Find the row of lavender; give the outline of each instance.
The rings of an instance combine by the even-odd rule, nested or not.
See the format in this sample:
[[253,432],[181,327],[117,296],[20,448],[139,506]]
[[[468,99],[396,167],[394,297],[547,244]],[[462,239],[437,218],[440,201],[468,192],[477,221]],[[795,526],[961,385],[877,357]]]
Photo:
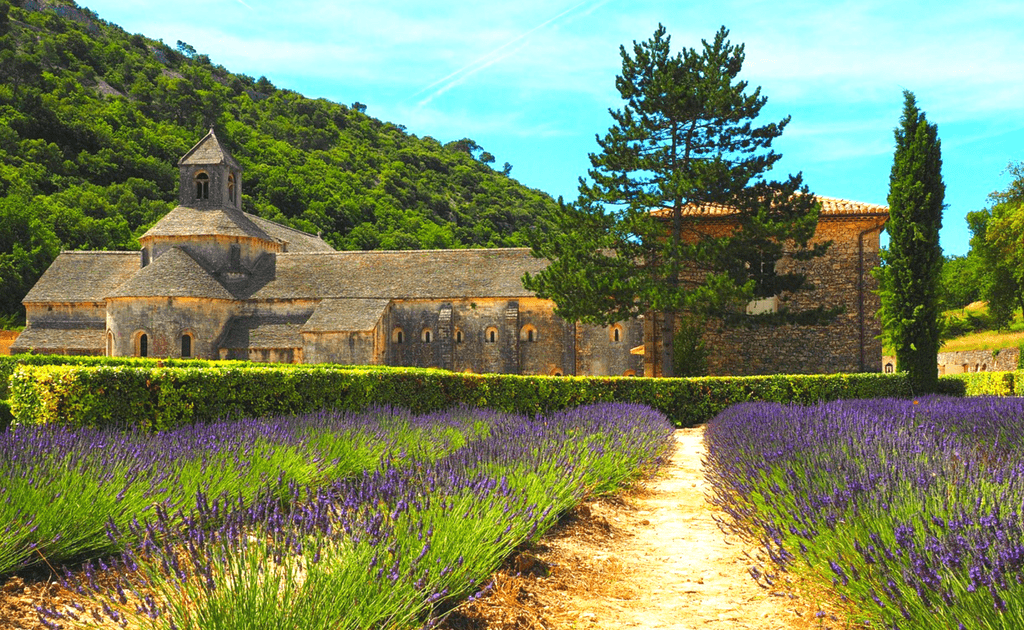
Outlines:
[[[19,532],[7,567],[19,567],[42,557],[72,559],[121,549],[120,559],[87,563],[84,572],[68,573],[68,585],[80,599],[59,610],[41,610],[42,620],[50,627],[69,627],[100,620],[147,628],[412,628],[431,623],[465,597],[474,595],[513,548],[540,535],[565,511],[589,493],[608,492],[666,453],[672,426],[660,413],[636,405],[595,405],[532,420],[523,416],[468,409],[416,418],[383,410],[359,415],[318,414],[296,419],[203,426],[152,436],[39,428],[13,430],[0,449],[8,478],[25,478],[24,487],[0,498],[10,515],[36,514],[34,521],[17,515],[3,543]],[[72,494],[77,495],[56,511],[73,524],[43,514]],[[93,513],[86,520],[77,511]]]
[[726,525],[763,545],[773,563],[750,569],[755,578],[772,585],[779,570],[788,570],[829,588],[855,605],[854,619],[884,628],[1024,628],[1024,459],[1024,400],[1011,398],[979,398],[957,399],[937,397],[918,400],[872,400],[836,402],[809,406],[751,403],[728,409],[708,424],[706,438],[709,455],[708,476],[715,490],[715,500],[726,513]]

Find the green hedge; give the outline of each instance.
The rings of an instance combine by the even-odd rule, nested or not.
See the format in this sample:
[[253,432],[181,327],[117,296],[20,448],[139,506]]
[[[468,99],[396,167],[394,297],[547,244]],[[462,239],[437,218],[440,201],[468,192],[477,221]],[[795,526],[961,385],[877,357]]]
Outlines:
[[[0,355],[0,400],[6,400],[9,396],[8,384],[11,376],[19,365],[68,365],[102,367],[218,367],[245,367],[255,365],[248,361],[217,361],[198,359],[163,359],[131,357],[78,356],[56,355],[19,354],[15,355]],[[360,369],[381,370],[396,369],[383,366],[343,366],[347,369]],[[273,364],[278,368],[283,369],[309,367],[299,364]]]
[[[0,359],[0,429],[13,420],[17,423],[59,423],[90,426],[129,425],[158,429],[225,417],[260,416],[300,412],[330,407],[360,410],[371,404],[394,405],[421,412],[465,404],[533,414],[600,401],[640,402],[661,410],[680,427],[700,424],[732,404],[746,400],[805,403],[843,398],[902,397],[913,395],[903,374],[776,375],[753,377],[715,377],[664,379],[617,377],[561,377],[463,374],[436,370],[374,366],[267,365],[240,361],[222,361],[18,355]],[[1024,395],[1024,371],[974,373],[944,376],[939,380],[942,393],[954,395]]]
[[11,410],[16,423],[60,423],[91,426],[133,425],[151,429],[164,429],[187,423],[233,416],[262,416],[306,411],[330,407],[360,410],[371,404],[397,405],[419,413],[464,404],[533,414],[595,402],[614,401],[645,403],[662,411],[679,426],[691,426],[704,422],[732,403],[753,400],[789,402],[910,395],[903,375],[857,374],[655,379],[620,377],[561,377],[464,374],[422,369],[367,370],[317,366],[267,366],[214,364],[210,367],[146,367],[38,366],[20,365],[11,380]]

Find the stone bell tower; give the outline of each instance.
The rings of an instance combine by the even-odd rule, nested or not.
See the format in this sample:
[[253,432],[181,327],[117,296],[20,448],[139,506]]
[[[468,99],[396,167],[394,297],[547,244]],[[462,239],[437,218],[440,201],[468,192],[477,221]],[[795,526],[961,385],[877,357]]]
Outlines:
[[222,146],[212,129],[207,135],[179,160],[178,164],[180,173],[179,205],[198,209],[223,208],[241,209],[242,179],[242,168]]
[[179,160],[179,205],[140,237],[142,267],[146,267],[167,252],[176,248],[187,252],[224,282],[236,284],[247,279],[259,261],[268,254],[273,255],[284,250],[285,242],[267,233],[253,218],[242,211],[242,168],[223,146],[212,130]]

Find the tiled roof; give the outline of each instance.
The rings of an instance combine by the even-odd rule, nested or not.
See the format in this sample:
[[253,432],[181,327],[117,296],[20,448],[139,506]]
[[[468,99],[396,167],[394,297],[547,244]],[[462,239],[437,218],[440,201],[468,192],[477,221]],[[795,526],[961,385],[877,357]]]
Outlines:
[[376,299],[326,299],[319,302],[313,313],[302,328],[302,332],[319,332],[368,331],[373,329],[381,318],[391,300],[386,298]]
[[114,291],[109,292],[108,297],[116,298],[139,297],[190,297],[232,300],[236,297],[208,271],[183,249],[176,247],[168,250]]
[[219,236],[249,237],[274,242],[281,240],[269,234],[254,221],[252,216],[233,208],[221,208],[199,209],[182,206],[177,206],[140,237],[140,241],[153,237]]
[[208,134],[186,153],[178,162],[178,166],[223,164],[228,165],[240,170],[240,166],[229,153],[220,143],[212,129]]
[[141,261],[139,252],[66,251],[61,253],[24,298],[23,303],[57,302],[74,303],[92,302],[96,303],[103,302],[106,296],[122,284],[140,269]]
[[[887,216],[889,211],[887,206],[821,196],[816,196],[817,201],[821,203],[821,217],[834,217],[846,215],[852,215],[862,216],[866,215]],[[737,213],[734,207],[719,204],[705,204],[701,205],[687,204],[682,209],[683,216],[727,216]],[[672,212],[671,208],[663,208],[652,211],[652,216],[669,218]]]
[[278,240],[287,242],[287,252],[297,252],[336,251],[319,237],[251,214],[242,213],[252,222],[270,236]]
[[26,327],[11,346],[11,352],[16,353],[32,351],[40,353],[71,354],[81,354],[85,352],[104,351],[104,328],[102,322],[98,327],[88,328],[65,328],[42,326],[31,324]]
[[300,330],[308,315],[290,316],[252,316],[234,317],[227,323],[227,331],[217,346],[228,349],[274,349],[299,348],[303,346]]
[[547,266],[547,260],[534,258],[526,248],[504,249],[381,251],[277,254],[274,275],[261,281],[263,285],[250,296],[255,299],[335,298],[394,299],[451,299],[477,297],[513,298],[533,296],[522,285],[521,278],[525,272],[536,273]]

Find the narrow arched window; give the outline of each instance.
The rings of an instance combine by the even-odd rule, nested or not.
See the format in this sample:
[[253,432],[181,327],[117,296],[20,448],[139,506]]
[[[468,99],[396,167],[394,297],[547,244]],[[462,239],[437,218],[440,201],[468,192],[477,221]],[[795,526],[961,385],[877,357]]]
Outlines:
[[229,202],[235,203],[235,177],[233,173],[228,176],[228,194]]
[[489,327],[485,332],[485,343],[495,343],[497,340],[497,329],[493,327]]
[[192,336],[186,333],[181,336],[181,358],[192,358]]
[[395,328],[392,333],[392,342],[396,344],[400,344],[404,343],[404,331],[400,328]]
[[432,331],[429,329],[424,329],[421,334],[421,340],[425,343],[432,343]]
[[624,330],[621,324],[615,324],[609,331],[609,338],[612,343],[618,343],[622,341],[624,336]]
[[113,332],[108,331],[106,339],[106,356],[113,356]]
[[204,172],[200,172],[195,176],[196,190],[196,199],[204,200],[209,198],[209,191],[210,177]]
[[457,330],[455,336],[456,343],[460,343],[459,344],[463,343],[464,337],[463,338],[463,333],[461,330]]
[[138,338],[138,356],[143,357],[148,357],[148,335],[145,333],[141,333]]

